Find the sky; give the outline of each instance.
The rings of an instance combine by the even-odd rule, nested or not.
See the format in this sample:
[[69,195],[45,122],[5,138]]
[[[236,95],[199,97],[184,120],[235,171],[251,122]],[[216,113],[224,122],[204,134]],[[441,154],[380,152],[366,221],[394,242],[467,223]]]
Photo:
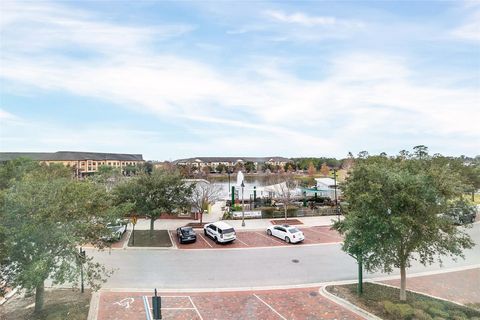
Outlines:
[[148,160],[165,160],[201,156],[229,156],[342,157],[365,150],[372,154],[384,152],[393,155],[418,145],[427,145],[431,153],[474,156],[480,154],[480,1],[141,1],[17,1],[1,0],[0,5],[0,152],[36,152],[75,151],[141,153]]

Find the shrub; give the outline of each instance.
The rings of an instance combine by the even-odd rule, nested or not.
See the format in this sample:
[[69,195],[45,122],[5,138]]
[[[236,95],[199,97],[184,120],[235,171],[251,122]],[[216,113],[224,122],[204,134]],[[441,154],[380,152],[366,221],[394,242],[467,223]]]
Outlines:
[[413,309],[410,305],[406,304],[397,304],[393,303],[390,301],[385,301],[384,300],[383,305],[385,312],[396,319],[411,319],[414,313]]
[[468,319],[467,315],[463,312],[459,310],[453,310],[450,315],[452,320],[466,320]]
[[432,320],[433,318],[427,313],[424,310],[420,309],[414,309],[413,315],[413,319],[418,320]]
[[432,307],[429,308],[428,311],[429,314],[435,317],[434,319],[438,318],[436,317],[443,318],[448,318],[448,312],[446,312],[443,310],[432,306]]

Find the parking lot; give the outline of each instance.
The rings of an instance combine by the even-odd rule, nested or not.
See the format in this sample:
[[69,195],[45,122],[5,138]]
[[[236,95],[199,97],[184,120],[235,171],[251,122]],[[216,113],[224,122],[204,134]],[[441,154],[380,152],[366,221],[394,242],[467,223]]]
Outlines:
[[301,243],[293,244],[288,244],[284,241],[278,238],[272,236],[268,236],[265,231],[240,231],[236,233],[237,239],[231,243],[221,244],[217,244],[214,240],[207,236],[205,236],[202,229],[196,229],[197,237],[197,241],[193,243],[180,244],[175,231],[170,231],[171,235],[179,249],[221,249],[244,248],[266,247],[279,246],[299,246],[311,244],[332,243],[342,242],[342,237],[335,231],[330,229],[330,227],[310,227],[301,229],[305,236],[305,240]]
[[[158,293],[162,298],[161,302],[162,308],[162,318],[175,320],[192,319],[206,320],[211,319],[260,319],[264,320],[291,319],[361,319],[360,317],[346,310],[319,294],[319,287],[314,288],[234,292],[194,293]],[[152,292],[100,292],[98,304],[97,319],[106,320],[122,319],[139,320],[153,320],[152,309]]]

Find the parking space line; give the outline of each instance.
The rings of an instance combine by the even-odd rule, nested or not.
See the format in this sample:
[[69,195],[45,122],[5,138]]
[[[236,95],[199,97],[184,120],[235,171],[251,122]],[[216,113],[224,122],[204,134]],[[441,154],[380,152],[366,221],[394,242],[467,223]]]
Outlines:
[[190,301],[197,313],[200,318],[200,320],[203,320],[203,318],[200,313],[193,301],[189,295],[188,297]]
[[323,231],[314,230],[310,228],[309,230],[308,228],[309,231],[319,234],[330,237],[334,237],[337,235],[332,235],[327,232]]
[[237,237],[236,236],[236,240],[243,244],[247,246],[249,246],[249,245],[242,241]]
[[[170,231],[168,232],[170,239],[170,240],[172,244],[172,245],[176,250],[177,246],[176,241],[174,241],[173,236],[172,234],[174,233]],[[175,239],[178,239],[176,236]]]
[[146,319],[148,320],[152,320],[153,316],[151,313],[151,310],[149,305],[148,298],[145,296],[143,296],[143,300],[146,314]]
[[278,243],[285,244],[285,242],[273,236],[267,236],[259,232],[254,232],[257,234],[265,238],[273,241]]
[[202,240],[206,243],[208,243],[206,244],[212,248],[214,247],[208,242],[207,241],[199,232],[198,234]]
[[253,294],[253,295],[269,308],[276,314],[281,318],[284,320],[288,320],[278,312],[271,306],[255,294]]

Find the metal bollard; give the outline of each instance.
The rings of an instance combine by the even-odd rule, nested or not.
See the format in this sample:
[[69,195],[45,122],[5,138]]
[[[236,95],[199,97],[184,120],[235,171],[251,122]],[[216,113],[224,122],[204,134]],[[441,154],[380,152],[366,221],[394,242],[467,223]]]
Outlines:
[[161,297],[159,296],[157,296],[157,290],[156,287],[154,291],[155,295],[155,296],[152,297],[152,304],[153,318],[154,320],[158,320],[162,319],[161,308]]

